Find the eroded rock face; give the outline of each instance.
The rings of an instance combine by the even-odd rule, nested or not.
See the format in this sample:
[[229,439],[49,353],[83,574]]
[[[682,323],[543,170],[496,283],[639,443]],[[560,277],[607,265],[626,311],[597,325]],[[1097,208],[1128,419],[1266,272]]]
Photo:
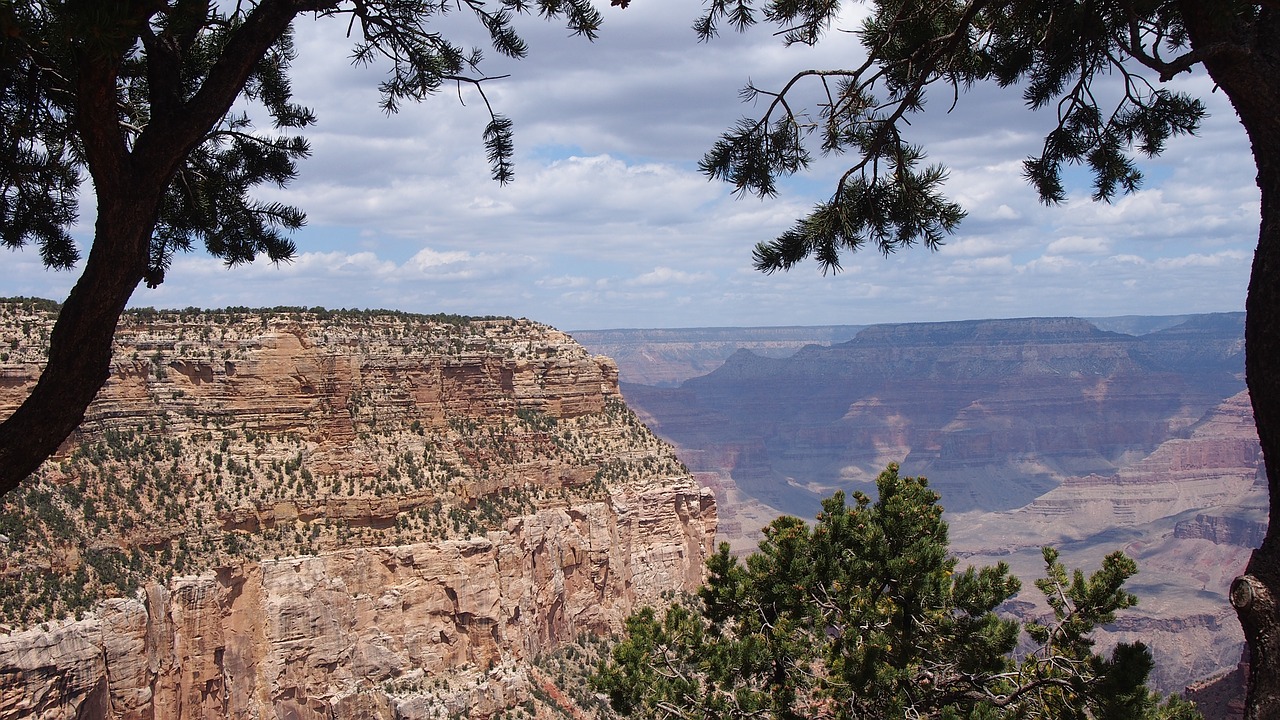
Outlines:
[[[130,316],[118,336],[114,372],[77,438],[0,509],[9,542],[0,547],[0,578],[10,598],[0,636],[0,718],[426,718],[461,713],[488,715],[531,697],[524,664],[580,634],[613,632],[639,603],[657,603],[662,592],[696,588],[715,535],[714,500],[626,408],[617,392],[617,365],[591,356],[561,333],[526,321],[269,313],[160,315]],[[0,407],[16,405],[38,371],[40,317],[7,307],[10,333],[22,322],[37,324],[3,365]],[[55,601],[42,600],[38,577],[55,578]]]
[[1238,517],[1198,513],[1193,520],[1180,522],[1175,526],[1174,537],[1181,539],[1204,539],[1219,545],[1227,545],[1248,548],[1255,548],[1260,546],[1267,530],[1267,523],[1261,520]]
[[927,476],[948,512],[953,552],[976,566],[1007,562],[1024,582],[1021,603],[1048,612],[1032,582],[1045,572],[1040,547],[1053,544],[1069,566],[1093,570],[1107,553],[1121,549],[1139,561],[1140,572],[1130,583],[1141,604],[1105,638],[1145,641],[1158,659],[1152,681],[1163,691],[1178,692],[1190,681],[1235,664],[1243,638],[1225,593],[1265,531],[1267,499],[1257,436],[1243,377],[1243,313],[1187,317],[1140,336],[1106,331],[1083,319],[1051,318],[876,326],[847,343],[807,348],[784,360],[741,351],[710,375],[687,380],[677,388],[623,385],[629,401],[655,430],[678,446],[683,459],[722,500],[722,531],[741,552],[755,548],[761,526],[783,512],[809,518],[832,491],[863,489],[888,462],[900,462],[904,473]]
[[1081,319],[1052,318],[872,326],[847,343],[804,349],[786,359],[766,358],[741,350],[710,375],[685,381],[677,390],[626,386],[627,398],[655,423],[655,430],[682,448],[700,452],[690,464],[695,470],[720,471],[727,459],[734,481],[746,494],[788,513],[805,516],[833,489],[867,486],[889,462],[901,462],[905,471],[930,477],[949,511],[1010,510],[1026,505],[1067,478],[1111,474],[1170,439],[1184,436],[1215,404],[1243,390],[1242,314],[1205,318],[1143,337],[1106,332]]

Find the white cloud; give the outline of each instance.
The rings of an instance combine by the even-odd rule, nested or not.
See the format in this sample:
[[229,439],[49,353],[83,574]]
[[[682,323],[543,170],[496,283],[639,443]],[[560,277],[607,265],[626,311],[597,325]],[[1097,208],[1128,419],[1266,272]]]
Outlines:
[[[872,251],[844,257],[844,272],[824,278],[813,263],[768,277],[751,270],[751,247],[776,236],[830,192],[850,157],[817,157],[810,172],[783,182],[778,198],[733,200],[728,185],[706,180],[696,162],[724,129],[760,108],[739,103],[736,91],[749,80],[775,88],[801,68],[847,66],[860,55],[853,35],[833,31],[817,48],[783,47],[765,27],[698,45],[688,27],[699,8],[671,0],[647,0],[624,11],[607,6],[604,32],[596,44],[568,37],[562,25],[522,16],[518,24],[531,44],[530,58],[517,62],[494,57],[486,72],[511,77],[485,84],[488,100],[516,123],[516,182],[504,187],[491,181],[480,137],[488,115],[475,91],[451,88],[390,118],[378,110],[376,86],[386,67],[352,68],[342,22],[300,22],[294,77],[297,101],[315,106],[320,123],[308,132],[314,151],[289,189],[263,191],[263,197],[298,205],[308,213],[309,225],[295,236],[301,254],[290,264],[257,263],[229,270],[201,253],[178,258],[164,286],[135,293],[135,305],[323,305],[524,316],[566,328],[877,322],[999,316],[1164,313],[1241,309],[1258,227],[1258,196],[1248,144],[1230,108],[1200,75],[1174,82],[1203,96],[1213,113],[1196,138],[1175,138],[1164,157],[1141,163],[1149,178],[1143,190],[1109,205],[1090,202],[1086,178],[1072,175],[1071,199],[1061,207],[1044,207],[1021,178],[1021,159],[1039,151],[1053,112],[1028,113],[1018,92],[978,86],[946,114],[951,98],[937,95],[907,133],[950,170],[947,191],[969,215],[937,254],[914,248],[886,258]],[[74,276],[37,270],[34,253],[22,251],[0,262],[0,293],[64,297]],[[80,238],[91,230],[92,202],[85,200]],[[471,27],[454,13],[449,27]]]
[[1003,255],[1004,256],[966,259],[956,261],[955,266],[957,273],[979,274],[1004,274],[1014,270],[1014,265],[1011,256]]
[[1109,259],[1113,262],[1135,265],[1146,265],[1147,263],[1145,259],[1139,256],[1130,254],[1122,254],[1113,256]]
[[562,275],[562,276],[542,278],[536,281],[536,285],[541,288],[554,289],[570,289],[586,287],[592,284],[593,281],[589,278],[580,276],[572,276]]
[[1231,250],[1207,255],[1203,254],[1193,254],[1180,257],[1163,258],[1153,264],[1157,270],[1173,270],[1192,267],[1209,268],[1217,268],[1225,265],[1236,266],[1249,263],[1250,253],[1238,250]]
[[652,270],[627,281],[628,286],[637,287],[667,285],[682,285],[704,283],[714,281],[714,275],[705,272],[699,273],[682,271],[666,267],[657,267]]
[[1050,243],[1046,249],[1047,253],[1051,255],[1105,254],[1110,250],[1111,242],[1103,238],[1097,237],[1071,236],[1057,239]]
[[955,240],[948,241],[944,247],[944,251],[950,257],[984,257],[994,255],[1000,255],[1008,252],[1010,243],[999,238],[987,236],[974,237],[963,236]]
[[[316,273],[332,275],[354,275],[362,277],[375,276],[386,276],[394,273],[396,269],[393,263],[379,259],[375,253],[366,251],[350,254],[336,252],[322,253],[303,253],[292,262],[283,264],[279,270],[285,274],[302,275]],[[267,264],[259,263],[253,267],[257,273],[272,272],[273,268]]]
[[1002,203],[993,210],[990,215],[991,218],[1001,220],[1016,220],[1021,218],[1021,213],[1007,205]]
[[1034,271],[1060,274],[1062,273],[1075,271],[1081,268],[1081,262],[1058,255],[1045,255],[1027,264],[1027,268]]

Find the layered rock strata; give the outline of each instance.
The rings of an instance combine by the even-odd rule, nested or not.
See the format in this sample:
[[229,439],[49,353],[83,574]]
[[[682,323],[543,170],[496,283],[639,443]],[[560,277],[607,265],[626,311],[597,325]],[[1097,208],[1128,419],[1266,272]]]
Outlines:
[[[16,494],[0,499],[0,611],[0,718],[337,718],[422,718],[495,713],[532,697],[527,663],[579,634],[614,632],[636,604],[657,602],[662,592],[696,588],[715,533],[715,504],[664,444],[649,433],[617,395],[617,367],[554,330],[524,320],[410,316],[399,314],[237,310],[127,315],[118,334],[112,376],[74,439]],[[30,303],[3,303],[0,321],[9,350],[0,361],[0,415],[12,410],[35,380],[52,313]]]
[[1007,561],[1024,583],[1024,607],[1047,611],[1031,582],[1044,572],[1040,547],[1054,544],[1071,567],[1096,568],[1106,554],[1120,548],[1138,560],[1141,571],[1130,583],[1142,604],[1110,633],[1111,639],[1139,639],[1156,648],[1155,682],[1164,691],[1179,691],[1190,681],[1236,664],[1242,637],[1225,592],[1265,530],[1267,500],[1253,418],[1243,381],[1243,313],[1159,319],[1125,318],[1107,327],[1148,331],[1140,335],[1106,331],[1094,323],[1068,317],[873,326],[848,343],[808,347],[785,359],[741,351],[709,375],[687,380],[677,388],[623,384],[628,400],[659,434],[676,444],[682,458],[722,500],[721,528],[738,551],[753,549],[761,526],[783,512],[809,518],[834,490],[862,490],[888,462],[900,462],[904,473],[927,476],[948,510],[953,551],[977,566]]

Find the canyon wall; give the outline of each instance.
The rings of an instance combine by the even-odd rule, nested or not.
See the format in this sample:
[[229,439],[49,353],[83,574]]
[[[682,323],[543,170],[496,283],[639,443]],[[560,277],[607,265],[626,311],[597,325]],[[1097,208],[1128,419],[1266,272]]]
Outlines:
[[783,513],[812,518],[821,500],[836,490],[865,490],[888,462],[900,462],[903,473],[927,476],[947,510],[953,551],[975,566],[1007,561],[1025,584],[1018,608],[1030,617],[1048,611],[1030,582],[1044,573],[1040,547],[1054,544],[1070,566],[1095,569],[1105,554],[1120,548],[1138,560],[1141,571],[1130,583],[1141,605],[1111,630],[1110,639],[1140,639],[1156,648],[1156,685],[1175,692],[1192,680],[1236,665],[1243,639],[1225,593],[1264,531],[1268,498],[1261,477],[1261,457],[1243,377],[1243,313],[1170,318],[1117,318],[1106,327],[1143,331],[1142,335],[1103,330],[1098,323],[1069,317],[872,326],[847,343],[806,347],[783,359],[740,350],[713,372],[672,387],[622,383],[623,394],[656,433],[672,442],[703,485],[714,488],[720,502],[721,535],[741,552],[755,548],[761,526]]
[[[570,331],[573,337],[591,352],[609,356],[619,364],[621,382],[659,387],[675,387],[686,380],[713,372],[738,350],[745,349],[756,355],[779,358],[787,357],[809,345],[827,346],[848,342],[868,325],[672,328],[640,328]],[[1131,335],[1142,335],[1170,328],[1193,319],[1197,316],[1119,316],[1085,319],[1097,329]]]
[[875,326],[863,331],[852,341],[827,347],[808,346],[788,358],[771,358],[740,350],[713,373],[684,381],[677,389],[623,383],[624,394],[658,432],[681,448],[685,461],[697,472],[728,471],[741,492],[783,512],[806,516],[833,489],[866,487],[889,462],[901,462],[904,471],[930,476],[949,512],[1013,510],[1032,502],[1069,478],[1110,475],[1148,455],[1167,440],[1185,437],[1214,407],[1244,389],[1242,314],[1200,317],[1142,337],[1103,331],[1083,319],[1055,318]]
[[[112,376],[74,438],[18,491],[0,501],[0,718],[406,718],[487,716],[530,700],[535,690],[527,665],[568,639],[616,631],[637,604],[658,602],[662,592],[696,588],[717,527],[714,499],[622,403],[614,362],[588,353],[563,333],[528,321],[375,313],[240,310],[128,313],[119,329]],[[0,303],[0,416],[12,411],[37,377],[53,310],[37,303]]]

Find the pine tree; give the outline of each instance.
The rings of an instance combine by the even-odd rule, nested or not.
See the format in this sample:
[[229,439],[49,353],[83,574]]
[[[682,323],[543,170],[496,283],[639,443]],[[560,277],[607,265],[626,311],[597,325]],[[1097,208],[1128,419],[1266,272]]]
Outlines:
[[[1076,165],[1090,171],[1094,199],[1108,201],[1141,186],[1140,159],[1162,153],[1169,138],[1196,132],[1206,109],[1198,99],[1162,86],[1185,72],[1202,67],[1232,105],[1251,143],[1261,195],[1261,223],[1246,303],[1246,378],[1266,467],[1271,506],[1269,532],[1230,592],[1251,654],[1248,718],[1280,718],[1280,370],[1280,138],[1280,5],[1273,0],[927,0],[871,0],[858,30],[867,57],[853,59],[847,68],[800,70],[779,90],[749,86],[742,93],[765,110],[727,131],[702,160],[705,173],[732,183],[738,193],[775,194],[777,178],[806,168],[814,151],[852,156],[853,163],[835,182],[831,196],[779,237],[755,246],[755,267],[766,272],[789,269],[812,257],[824,271],[839,271],[841,254],[868,246],[886,253],[917,244],[933,248],[959,225],[965,211],[944,195],[945,167],[925,164],[925,149],[911,141],[910,119],[930,107],[945,113],[974,84],[987,82],[1019,91],[1029,108],[1050,111],[1042,151],[1024,162],[1023,175],[1047,205],[1067,199],[1063,170]],[[776,24],[785,43],[818,43],[847,5],[831,0],[710,0],[695,27],[701,38],[712,39],[724,24],[742,31],[760,21]],[[814,112],[805,107],[799,95],[815,84],[820,102]]]
[[924,478],[903,477],[892,464],[879,476],[877,500],[856,492],[850,507],[841,492],[826,500],[813,526],[793,517],[780,517],[766,528],[758,551],[739,563],[725,543],[708,562],[708,579],[696,596],[678,600],[661,612],[645,607],[627,620],[625,634],[592,680],[623,716],[669,720],[760,717],[777,720],[895,718],[1198,718],[1190,705],[1173,698],[1162,703],[1145,685],[1153,660],[1145,646],[1120,644],[1107,657],[1097,653],[1090,633],[1138,600],[1122,586],[1138,569],[1123,553],[1110,554],[1094,574],[1068,573],[1054,550],[1045,548],[1046,577],[1036,582],[1052,610],[1052,619],[1024,627],[1036,648],[1015,657],[1023,626],[996,611],[1022,589],[1005,564],[957,571],[957,560],[948,554],[948,532],[937,497]]
[[[98,205],[94,237],[80,278],[66,300],[51,334],[46,368],[26,402],[0,425],[0,493],[8,492],[52,454],[77,425],[108,374],[112,339],[120,314],[137,284],[160,285],[174,255],[200,241],[211,254],[234,266],[263,255],[275,263],[292,257],[295,245],[283,234],[306,220],[298,208],[256,200],[251,192],[264,183],[284,185],[296,175],[296,162],[310,151],[301,131],[316,120],[310,110],[292,102],[288,70],[293,59],[292,21],[305,14],[347,24],[354,39],[354,61],[363,64],[382,62],[390,68],[380,87],[382,109],[393,113],[403,102],[424,100],[448,81],[477,87],[490,115],[482,136],[496,181],[512,179],[512,123],[489,106],[483,92],[482,51],[455,45],[432,25],[455,6],[431,0],[247,0],[233,3],[181,0],[0,0],[0,242],[11,249],[34,243],[47,267],[70,268],[80,257],[67,229],[75,221],[79,190],[89,178]],[[538,0],[534,2],[460,3],[477,19],[497,53],[522,58],[528,49],[512,25],[514,15],[528,13],[564,20],[572,33],[594,38],[602,18],[588,0]],[[230,111],[238,99],[259,106],[283,135],[255,132],[246,113]]]

